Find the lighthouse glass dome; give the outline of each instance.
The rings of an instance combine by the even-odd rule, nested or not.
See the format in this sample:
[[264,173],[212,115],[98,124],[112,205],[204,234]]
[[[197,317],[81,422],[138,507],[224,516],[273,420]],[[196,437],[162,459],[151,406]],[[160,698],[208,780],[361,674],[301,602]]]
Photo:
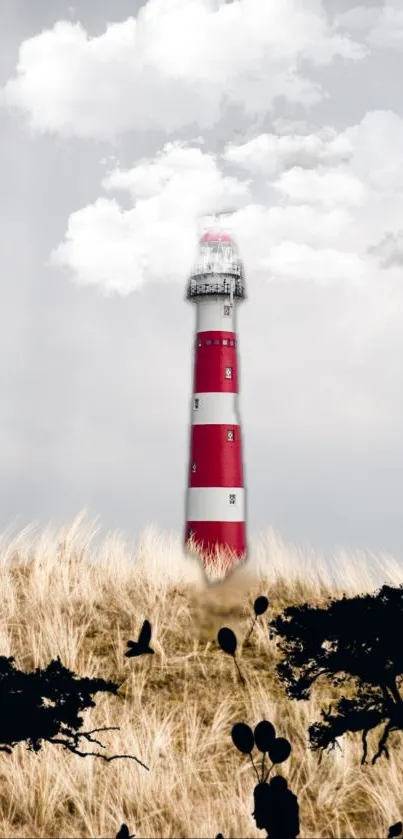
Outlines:
[[236,245],[232,238],[226,232],[206,232],[200,240],[197,259],[192,269],[187,290],[187,298],[208,294],[217,295],[229,295],[232,285],[234,297],[242,299],[246,298],[243,275],[243,268]]

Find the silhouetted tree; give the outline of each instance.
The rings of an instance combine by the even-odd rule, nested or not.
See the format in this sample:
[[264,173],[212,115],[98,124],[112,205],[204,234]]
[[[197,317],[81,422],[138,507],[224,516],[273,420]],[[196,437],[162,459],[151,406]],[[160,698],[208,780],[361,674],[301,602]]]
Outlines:
[[103,744],[91,736],[94,732],[113,730],[119,730],[119,727],[104,727],[85,732],[79,730],[83,723],[83,717],[78,714],[87,708],[96,706],[90,695],[101,691],[118,695],[118,687],[114,682],[101,679],[76,678],[73,672],[62,665],[60,659],[53,660],[45,669],[25,672],[16,669],[13,663],[15,658],[1,656],[0,661],[0,750],[11,754],[15,745],[24,740],[28,741],[28,749],[37,752],[41,749],[42,740],[59,745],[79,756],[96,756],[108,761],[120,758],[134,759],[148,771],[148,767],[134,755],[117,755],[109,757],[97,752],[83,752],[78,749],[79,738],[83,738],[104,748]]
[[383,753],[388,757],[387,741],[390,731],[403,729],[403,701],[400,691],[403,674],[403,646],[401,642],[403,626],[403,587],[394,588],[386,585],[373,594],[329,601],[325,609],[306,605],[288,608],[269,624],[273,633],[281,637],[280,646],[284,658],[277,666],[278,674],[285,684],[287,694],[292,698],[307,699],[314,683],[322,676],[326,676],[332,684],[339,686],[349,681],[356,691],[352,700],[342,696],[332,714],[332,706],[321,714],[323,721],[314,723],[309,729],[310,747],[322,752],[330,745],[334,748],[338,738],[347,732],[362,732],[363,751],[362,764],[366,762],[368,732],[380,724],[386,723],[372,763]]

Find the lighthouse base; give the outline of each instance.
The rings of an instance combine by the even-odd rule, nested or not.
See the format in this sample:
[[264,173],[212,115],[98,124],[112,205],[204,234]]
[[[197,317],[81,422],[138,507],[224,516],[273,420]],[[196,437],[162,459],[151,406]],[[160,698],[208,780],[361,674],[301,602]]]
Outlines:
[[226,554],[231,554],[233,558],[232,564],[234,564],[245,556],[246,552],[245,524],[243,521],[237,522],[197,521],[193,522],[189,521],[186,528],[185,543],[188,547],[192,541],[196,549],[201,555],[204,562],[209,556],[219,550]]

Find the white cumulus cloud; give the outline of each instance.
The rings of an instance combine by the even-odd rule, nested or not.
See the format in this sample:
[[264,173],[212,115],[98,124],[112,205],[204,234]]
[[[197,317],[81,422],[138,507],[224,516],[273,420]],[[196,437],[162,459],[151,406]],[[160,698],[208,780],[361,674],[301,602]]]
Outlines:
[[348,160],[353,152],[352,142],[346,137],[340,137],[333,128],[324,128],[320,132],[304,134],[292,133],[281,135],[270,133],[263,133],[242,144],[228,143],[223,156],[229,162],[237,164],[246,170],[256,174],[271,176],[284,169],[297,166],[304,167],[314,167],[321,163],[336,164]]
[[306,106],[314,104],[325,94],[317,83],[300,71],[301,59],[308,65],[328,65],[336,56],[357,62],[366,55],[366,48],[338,29],[331,27],[319,0],[237,0],[229,4],[210,0],[148,0],[135,17],[108,25],[104,33],[91,37],[80,23],[59,20],[52,28],[30,38],[21,43],[15,77],[8,80],[1,92],[2,104],[17,107],[28,116],[31,127],[38,132],[57,132],[64,136],[111,139],[125,131],[159,129],[169,133],[196,123],[202,128],[210,128],[218,122],[226,105],[235,103],[251,116],[267,112],[279,96]]
[[383,4],[376,7],[357,6],[337,16],[336,20],[341,27],[354,35],[364,39],[368,46],[383,49],[395,48],[401,49],[403,41],[403,10],[400,0],[395,2]]
[[[260,178],[229,176],[223,172],[229,161],[183,143],[168,143],[153,159],[141,160],[129,170],[117,166],[105,176],[102,183],[104,194],[94,203],[71,214],[65,237],[52,254],[52,263],[69,270],[77,282],[97,285],[107,293],[129,293],[147,282],[185,282],[196,254],[198,216],[224,206],[238,207],[230,222],[247,269],[248,284],[258,278],[285,280],[298,279],[321,283],[344,281],[358,284],[371,272],[373,261],[368,252],[371,234],[380,236],[379,192],[355,172],[354,163],[367,142],[366,132],[373,130],[373,120],[365,117],[366,130],[354,127],[343,137],[332,136],[335,148],[350,149],[350,164],[341,163],[339,167],[320,165],[315,169],[291,168],[271,181],[272,195],[265,203],[254,201],[254,190]],[[117,199],[122,191],[131,197],[132,207],[125,209]],[[386,150],[379,144],[378,152],[372,145],[372,160],[375,166]],[[389,114],[375,116],[381,126],[383,118],[388,124]],[[391,197],[390,211],[395,210],[395,196]]]
[[399,229],[396,233],[386,232],[381,241],[376,244],[369,247],[369,252],[380,258],[383,267],[388,268],[395,266],[403,266],[403,230]]
[[381,195],[389,193],[396,194],[403,189],[403,168],[401,164],[403,141],[403,120],[397,113],[390,111],[372,111],[367,113],[360,123],[346,129],[340,136],[340,140],[351,143],[353,150],[350,161],[352,169],[357,175]]
[[264,262],[264,266],[268,268],[273,278],[280,279],[306,279],[321,285],[326,285],[335,281],[347,281],[353,284],[361,285],[365,272],[365,261],[355,253],[348,253],[326,248],[314,248],[305,244],[298,244],[292,241],[284,241],[279,245],[273,247],[269,256]]
[[[199,216],[224,207],[237,209],[230,220],[230,227],[236,237],[245,266],[248,285],[268,280],[291,281],[298,280],[326,284],[340,281],[358,285],[379,275],[384,266],[395,272],[399,270],[397,237],[403,215],[403,179],[400,152],[403,144],[403,119],[391,111],[374,111],[366,114],[361,122],[337,133],[332,127],[302,135],[261,135],[246,144],[227,146],[221,156],[182,142],[167,143],[155,157],[138,161],[133,167],[124,169],[116,162],[102,181],[103,194],[94,203],[70,214],[64,239],[51,254],[52,263],[66,269],[77,283],[96,285],[106,293],[128,294],[148,282],[176,282],[184,285],[196,254],[197,234],[202,224]],[[235,160],[239,162],[243,154],[244,158],[243,175],[229,174]],[[267,168],[262,151],[269,141],[273,160]],[[302,155],[306,166],[290,165]],[[381,249],[375,248],[387,232],[389,237]],[[126,206],[119,202],[123,192]],[[262,180],[266,190],[262,198]],[[385,257],[381,264],[376,256]],[[127,209],[127,196],[132,204]]]
[[123,209],[114,198],[101,197],[93,204],[70,214],[65,240],[51,254],[51,264],[72,269],[77,281],[87,285],[100,285],[107,294],[114,292],[127,294],[149,281],[176,281],[183,282],[194,258],[199,215],[210,213],[225,203],[242,205],[249,200],[249,184],[222,174],[213,156],[177,143],[168,143],[155,159],[142,162],[129,171],[116,168],[105,177],[103,183],[106,192],[125,190],[132,195],[134,206],[128,210]]
[[306,204],[315,203],[331,206],[335,204],[358,205],[362,204],[365,196],[365,187],[357,177],[347,172],[340,171],[306,170],[299,167],[295,167],[283,173],[273,185],[280,193],[295,201]]

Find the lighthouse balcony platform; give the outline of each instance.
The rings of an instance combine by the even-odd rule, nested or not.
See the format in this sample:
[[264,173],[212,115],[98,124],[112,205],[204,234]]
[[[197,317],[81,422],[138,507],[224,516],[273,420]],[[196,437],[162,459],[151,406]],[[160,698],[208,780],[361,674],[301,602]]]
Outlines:
[[242,299],[246,299],[246,292],[245,287],[241,279],[230,274],[207,274],[193,275],[189,281],[186,294],[187,299],[208,295],[217,295],[230,296],[232,286],[234,298]]

